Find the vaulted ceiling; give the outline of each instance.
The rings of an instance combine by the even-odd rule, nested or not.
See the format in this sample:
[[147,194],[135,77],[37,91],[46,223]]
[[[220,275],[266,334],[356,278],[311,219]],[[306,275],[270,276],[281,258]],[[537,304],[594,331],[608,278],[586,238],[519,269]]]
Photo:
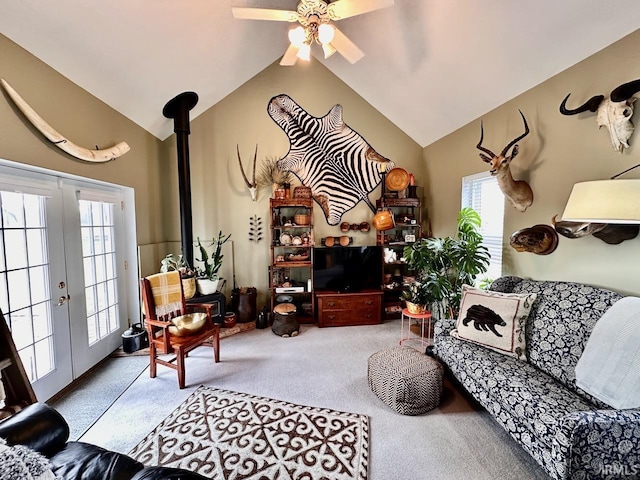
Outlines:
[[[365,52],[365,57],[353,66],[337,54],[325,60],[317,46],[311,61],[320,62],[423,147],[616,41],[640,27],[640,1],[631,0],[396,0],[393,7],[338,21],[340,28]],[[286,23],[233,19],[231,6],[276,8],[295,10],[297,0],[111,0],[99,2],[80,0],[0,0],[0,32],[89,92],[162,140],[172,133],[173,122],[161,116],[162,106],[180,91],[196,91],[201,99],[190,115],[195,118],[282,56],[288,45]]]

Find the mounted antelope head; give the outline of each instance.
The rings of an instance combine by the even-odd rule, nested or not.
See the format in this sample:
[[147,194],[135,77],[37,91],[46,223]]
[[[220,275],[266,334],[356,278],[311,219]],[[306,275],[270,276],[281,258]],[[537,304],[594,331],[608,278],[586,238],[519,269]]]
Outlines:
[[257,149],[257,144],[255,150],[253,162],[253,167],[252,182],[249,182],[243,168],[241,157],[239,151],[239,147],[237,144],[237,155],[239,164],[243,178],[250,192],[252,200],[254,203],[257,199],[257,194],[256,171]]
[[609,99],[602,95],[594,96],[581,106],[574,109],[566,109],[566,103],[570,94],[565,97],[560,106],[560,112],[564,115],[574,115],[586,111],[597,112],[597,123],[600,128],[604,126],[609,130],[611,142],[615,150],[622,153],[625,147],[629,148],[628,141],[634,130],[634,126],[631,120],[633,114],[635,98],[634,94],[640,91],[640,79],[619,86],[612,91]]
[[[532,190],[527,182],[522,180],[514,180],[510,171],[510,162],[517,156],[519,149],[517,142],[524,138],[530,131],[523,113],[519,110],[523,120],[525,129],[524,133],[508,143],[499,155],[495,155],[492,151],[482,146],[483,136],[483,125],[481,121],[481,136],[476,148],[483,152],[479,154],[483,161],[490,164],[490,171],[491,175],[496,177],[500,189],[518,211],[523,212],[533,203],[533,194]],[[511,155],[506,154],[513,147]]]

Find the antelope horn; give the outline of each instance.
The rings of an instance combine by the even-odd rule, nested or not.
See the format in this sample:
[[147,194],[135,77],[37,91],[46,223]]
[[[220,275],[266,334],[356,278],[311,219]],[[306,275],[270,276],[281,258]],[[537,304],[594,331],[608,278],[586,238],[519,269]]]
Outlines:
[[130,148],[126,142],[121,142],[107,149],[88,149],[75,144],[63,136],[54,129],[31,108],[24,100],[4,79],[0,79],[0,82],[9,96],[10,96],[18,108],[25,116],[30,123],[51,142],[59,148],[69,154],[81,160],[98,163],[106,162],[119,157],[128,152]]
[[598,95],[593,97],[586,102],[581,106],[574,109],[566,109],[566,103],[570,95],[569,93],[561,103],[560,108],[560,112],[564,115],[573,115],[587,111],[596,112],[600,104],[604,98],[604,95]]
[[258,146],[256,143],[256,148],[254,153],[253,166],[252,185],[254,187],[256,187],[256,168],[257,154],[257,150]]
[[496,156],[492,151],[486,148],[481,146],[483,139],[483,123],[481,119],[481,134],[480,139],[476,147],[476,148],[485,153],[486,153],[492,157]]
[[610,98],[612,102],[619,102],[624,101],[629,99],[636,93],[640,90],[640,79],[620,85],[611,92]]
[[251,183],[248,180],[244,171],[240,155],[239,151],[239,147],[237,144],[237,155],[241,171],[243,178],[248,188],[252,188],[252,187]]
[[501,155],[503,157],[504,157],[509,149],[519,141],[528,135],[530,131],[525,117],[523,113],[519,110],[520,113],[524,123],[525,128],[525,132],[521,135],[517,137],[513,140],[502,150]]

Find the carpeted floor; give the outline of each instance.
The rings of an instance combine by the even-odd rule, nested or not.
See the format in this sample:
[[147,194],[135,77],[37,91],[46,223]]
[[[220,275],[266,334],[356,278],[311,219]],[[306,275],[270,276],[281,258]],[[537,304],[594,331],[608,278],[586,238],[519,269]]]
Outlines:
[[[66,394],[49,403],[63,415],[69,424],[70,428],[70,440],[77,440],[118,398],[149,365],[149,349],[145,348],[132,353],[126,353],[120,348],[76,382]],[[255,321],[221,329],[220,334],[221,339],[244,332],[255,329]]]
[[70,439],[77,440],[117,399],[149,365],[149,357],[148,356],[112,357],[102,362],[98,367],[83,378],[66,394],[50,404],[64,416],[70,427]]
[[368,415],[370,420],[369,480],[460,479],[487,480],[510,480],[514,478],[549,479],[529,455],[485,412],[476,407],[449,384],[440,407],[426,414],[413,417],[399,415],[382,403],[369,389],[366,376],[367,358],[377,350],[398,344],[400,323],[391,321],[381,325],[321,329],[314,325],[303,325],[299,336],[292,338],[278,338],[269,329],[250,331],[224,339],[221,343],[221,363],[215,364],[211,359],[210,349],[202,347],[192,352],[187,360],[186,389],[177,389],[175,371],[159,367],[157,379],[150,379],[147,373],[138,377],[97,422],[82,436],[82,440],[125,453],[129,451],[201,385],[283,400],[292,403]]

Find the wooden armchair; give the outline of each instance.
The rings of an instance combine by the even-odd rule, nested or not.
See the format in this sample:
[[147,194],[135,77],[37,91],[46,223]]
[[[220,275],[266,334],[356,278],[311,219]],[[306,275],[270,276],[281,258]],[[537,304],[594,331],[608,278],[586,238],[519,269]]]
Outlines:
[[[185,386],[185,359],[190,351],[203,344],[212,345],[214,352],[214,362],[219,363],[219,325],[213,324],[211,310],[215,306],[210,304],[198,304],[194,303],[186,304],[179,272],[169,272],[149,276],[141,279],[141,287],[143,304],[146,317],[145,321],[149,339],[150,367],[150,378],[156,378],[157,363],[178,371],[178,386],[182,390]],[[168,361],[157,357],[162,354],[174,354]],[[202,326],[193,331],[191,327],[197,327],[202,322]],[[194,312],[204,308],[205,312]]]

